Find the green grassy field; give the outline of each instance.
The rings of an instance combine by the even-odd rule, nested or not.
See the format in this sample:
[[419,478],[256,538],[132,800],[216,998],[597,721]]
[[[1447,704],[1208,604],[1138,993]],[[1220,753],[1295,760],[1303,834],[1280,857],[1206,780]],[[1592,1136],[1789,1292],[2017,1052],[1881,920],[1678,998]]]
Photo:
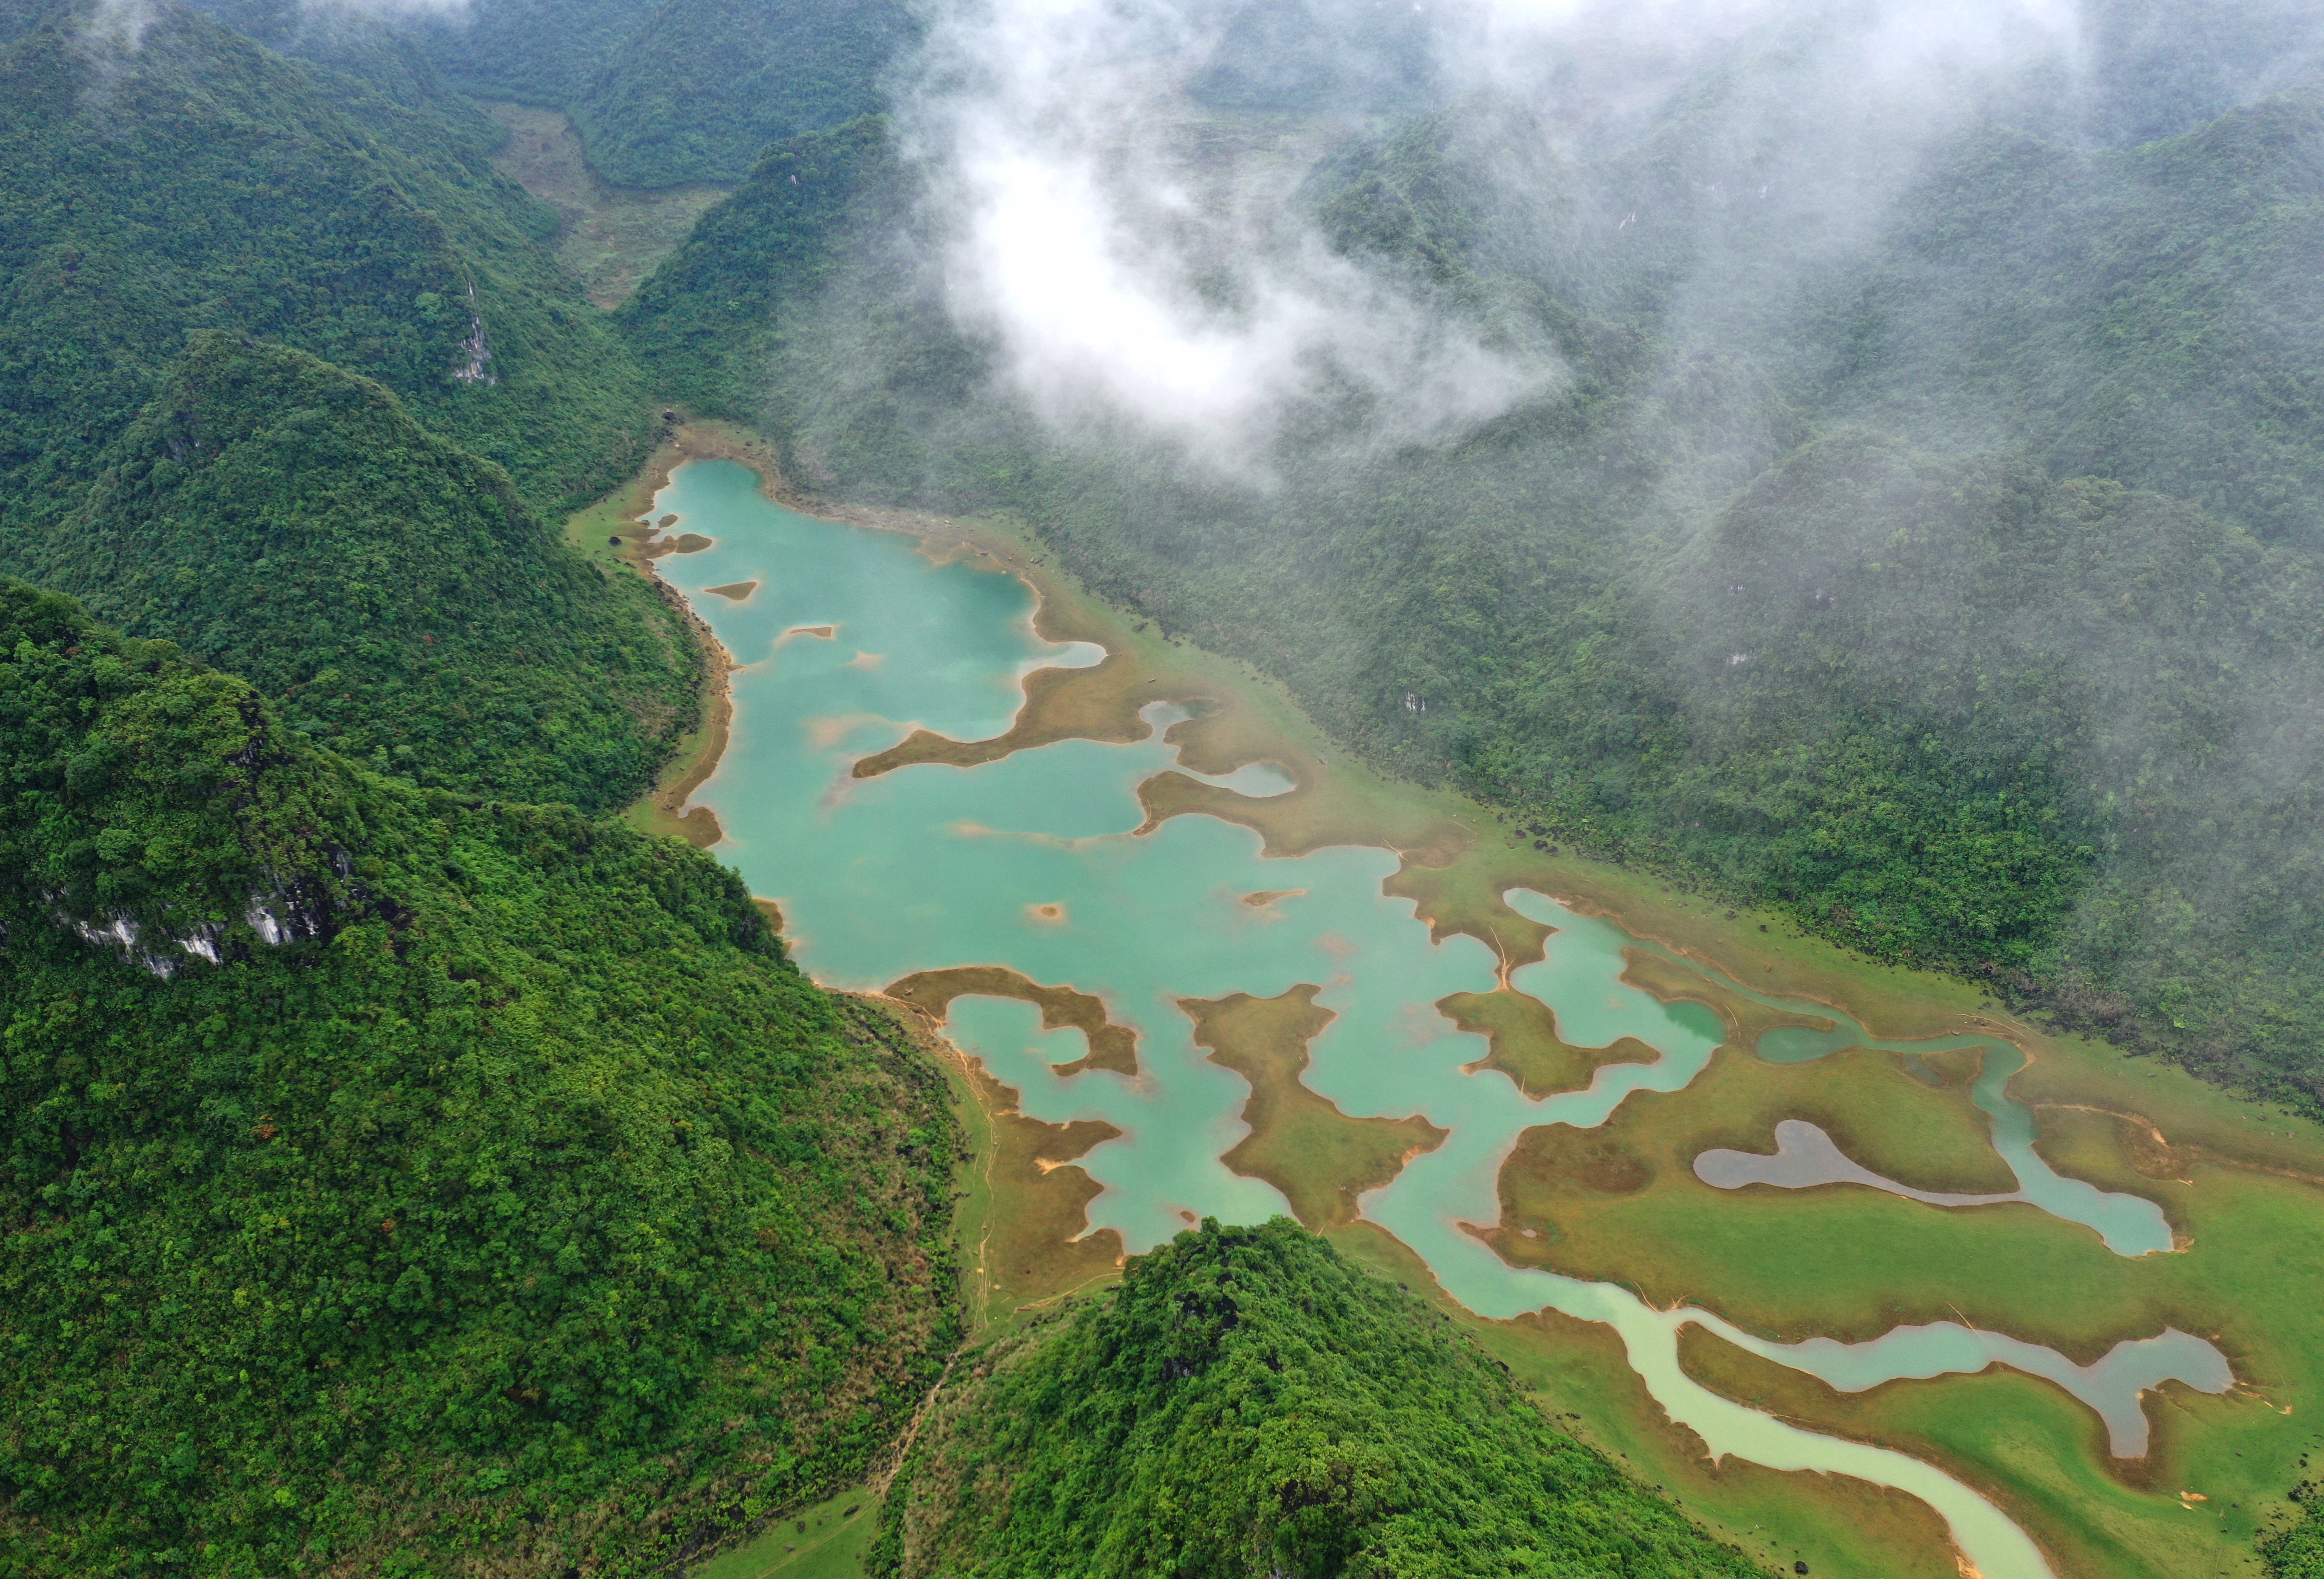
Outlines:
[[620,304],[668,254],[683,242],[700,216],[732,189],[726,183],[698,182],[650,189],[612,185],[591,171],[570,119],[560,111],[530,105],[487,101],[485,110],[510,132],[507,140],[492,158],[495,167],[555,208],[562,223],[556,243],[558,260],[580,280],[591,302],[608,310]]
[[863,1558],[877,1531],[876,1512],[879,1497],[859,1485],[809,1508],[800,1510],[773,1522],[759,1538],[724,1553],[693,1571],[691,1579],[860,1579],[864,1572]]

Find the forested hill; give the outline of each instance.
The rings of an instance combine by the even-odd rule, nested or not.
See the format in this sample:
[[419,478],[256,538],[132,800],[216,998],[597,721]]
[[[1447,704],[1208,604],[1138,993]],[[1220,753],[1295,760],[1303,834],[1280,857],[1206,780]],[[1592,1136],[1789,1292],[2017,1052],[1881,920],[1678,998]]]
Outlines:
[[623,309],[623,327],[668,390],[777,432],[796,480],[839,495],[1021,514],[1093,587],[1283,677],[1318,721],[1383,766],[1460,785],[1513,808],[1539,835],[1786,910],[1806,927],[1883,958],[1933,965],[2234,1081],[2324,1111],[2324,826],[2313,800],[2324,734],[2324,547],[2313,514],[2324,466],[2317,291],[2301,260],[2324,251],[2324,138],[2310,92],[2268,96],[2170,140],[2117,151],[1970,116],[1880,208],[1838,226],[1831,134],[1758,149],[1765,177],[1744,186],[1715,109],[1721,92],[1786,114],[1788,55],[1734,67],[1610,148],[1563,158],[1514,106],[1489,97],[1356,137],[1315,167],[1299,198],[1299,224],[1503,354],[1555,367],[1545,392],[1449,443],[1383,445],[1363,433],[1361,404],[1293,411],[1261,489],[1238,485],[1121,421],[1058,437],[1010,396],[996,346],[954,327],[915,175],[869,122],[779,145]]
[[0,1075],[0,1571],[64,1575],[289,1573],[648,1573],[724,1528],[848,1482],[896,1431],[956,1341],[957,1302],[946,1248],[954,1130],[942,1078],[878,1013],[827,997],[795,972],[733,874],[682,845],[576,815],[410,789],[301,743],[245,684],[92,624],[68,599],[0,583],[0,976],[10,1031]]
[[554,218],[483,161],[484,141],[409,44],[351,15],[279,30],[375,76],[283,59],[196,12],[159,1],[140,35],[111,34],[88,5],[58,5],[0,53],[0,569],[70,591],[139,637],[167,637],[281,699],[294,726],[380,771],[443,788],[604,810],[640,794],[698,711],[702,661],[679,617],[629,577],[607,578],[576,558],[540,518],[549,509],[598,494],[635,468],[656,429],[641,370],[540,242]]
[[481,0],[464,8],[465,14],[435,21],[416,17],[412,33],[448,76],[481,96],[533,104],[565,105],[583,95],[651,15],[658,0]]
[[593,166],[610,180],[646,186],[741,179],[770,142],[838,124],[881,107],[881,74],[918,36],[913,8],[898,0],[662,0],[635,37],[626,42],[582,97],[567,105]]
[[291,724],[341,753],[420,783],[512,799],[612,809],[644,792],[675,738],[696,717],[704,665],[680,614],[635,576],[607,576],[576,556],[520,501],[505,472],[420,428],[390,391],[300,351],[199,330],[143,413],[99,458],[94,488],[61,522],[25,540],[17,561],[41,583],[74,595],[133,636],[163,636],[278,698]]
[[1766,1571],[1555,1428],[1501,1371],[1416,1297],[1345,1264],[1325,1243],[1281,1217],[1259,1229],[1204,1224],[1129,1264],[1120,1288],[978,1356],[975,1371],[933,1410],[887,1503],[871,1571],[899,1579],[967,1574],[1016,1579],[1058,1574],[1549,1575],[1619,1574],[1632,1579],[1761,1579]]
[[429,117],[456,140],[485,153],[497,149],[507,131],[468,97],[450,88],[420,40],[392,23],[394,13],[346,5],[317,5],[306,0],[187,0],[190,4],[273,51],[300,60],[337,108],[364,125],[398,121],[400,112]]
[[908,238],[914,185],[897,152],[889,120],[873,116],[769,148],[744,186],[699,220],[691,235],[615,313],[627,338],[662,391],[706,410],[750,415],[786,439],[791,468],[827,485],[908,492],[929,465],[918,452],[950,415],[973,400],[986,368],[953,331],[939,292],[920,269]]
[[93,459],[147,402],[191,328],[230,328],[293,345],[389,385],[423,422],[503,466],[537,507],[594,497],[637,466],[647,441],[647,395],[629,358],[543,245],[555,216],[490,168],[475,139],[433,115],[279,56],[189,8],[154,0],[136,37],[106,30],[92,0],[69,0],[0,51],[0,525],[62,506],[87,480]]
[[558,106],[570,113],[592,169],[610,182],[642,187],[742,179],[770,142],[835,125],[882,107],[881,76],[919,38],[920,20],[904,0],[473,0],[456,13],[410,23],[411,34],[452,80],[478,94]]

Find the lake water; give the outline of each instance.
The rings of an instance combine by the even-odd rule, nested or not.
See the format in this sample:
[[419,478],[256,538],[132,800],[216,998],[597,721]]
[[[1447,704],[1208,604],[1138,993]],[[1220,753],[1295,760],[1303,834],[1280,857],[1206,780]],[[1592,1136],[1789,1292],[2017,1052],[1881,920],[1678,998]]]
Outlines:
[[[1088,1216],[1141,1251],[1204,1215],[1250,1223],[1288,1209],[1273,1187],[1231,1173],[1218,1159],[1242,1138],[1246,1082],[1204,1057],[1176,999],[1276,995],[1309,983],[1337,1018],[1314,1042],[1305,1084],[1353,1116],[1422,1114],[1448,1137],[1360,1203],[1363,1213],[1419,1254],[1450,1294],[1483,1316],[1505,1318],[1547,1307],[1615,1327],[1653,1396],[1711,1449],[1774,1467],[1837,1472],[1901,1488],[1934,1506],[1985,1579],[2047,1579],[2050,1570],[2031,1540],[1985,1499],[1942,1472],[1903,1454],[1806,1432],[1716,1396],[1681,1372],[1676,1336],[1689,1322],[1848,1390],[2008,1362],[2065,1387],[2105,1417],[2118,1452],[2144,1450],[2137,1391],[2170,1376],[2213,1392],[2229,1384],[2227,1363],[2208,1343],[2170,1330],[2080,1368],[2048,1350],[1951,1324],[1895,1330],[1874,1343],[1773,1344],[1694,1308],[1655,1311],[1622,1288],[1507,1265],[1459,1224],[1496,1222],[1498,1170],[1523,1130],[1548,1122],[1598,1125],[1632,1092],[1680,1090],[1702,1070],[1722,1035],[1716,1017],[1694,1003],[1667,1004],[1620,981],[1627,936],[1609,921],[1573,914],[1548,895],[1512,894],[1513,905],[1555,928],[1544,961],[1516,973],[1514,984],[1553,1006],[1563,1039],[1587,1047],[1633,1036],[1659,1051],[1657,1062],[1602,1067],[1588,1089],[1531,1101],[1499,1072],[1466,1072],[1488,1049],[1432,1007],[1446,994],[1495,987],[1493,955],[1464,936],[1433,944],[1412,903],[1380,893],[1398,860],[1384,849],[1338,846],[1294,860],[1263,858],[1255,832],[1201,816],[1176,817],[1143,837],[1136,784],[1176,762],[1159,734],[1131,746],[1065,741],[967,771],[928,763],[856,780],[851,765],[921,727],[968,741],[1007,729],[1031,668],[1095,663],[1098,649],[1051,645],[1031,630],[1031,592],[1013,577],[964,564],[934,567],[903,537],[803,517],[764,500],[755,474],[728,462],[683,466],[652,507],[715,546],[658,561],[737,661],[732,743],[696,799],[715,810],[728,838],[715,852],[781,906],[797,959],[826,985],[874,990],[922,969],[988,964],[1097,995],[1139,1038],[1139,1074],[1055,1072],[1087,1050],[1079,1030],[1043,1031],[1031,1004],[984,996],[956,1000],[947,1031],[1042,1121],[1104,1120],[1123,1132],[1082,1159],[1102,1188]],[[2169,1233],[2153,1204],[2057,1177],[2032,1150],[2033,1121],[2002,1089],[2015,1064],[1992,1057],[1976,1092],[2027,1201],[2098,1231],[2120,1254],[2168,1251]],[[1849,1046],[1957,1047],[1873,1042],[1845,1023],[1831,1033],[1771,1033],[1763,1051],[1803,1059]],[[1259,764],[1217,781],[1256,796],[1285,788],[1282,774]],[[1305,891],[1256,909],[1243,896],[1282,889]],[[739,603],[705,589],[757,581]]]

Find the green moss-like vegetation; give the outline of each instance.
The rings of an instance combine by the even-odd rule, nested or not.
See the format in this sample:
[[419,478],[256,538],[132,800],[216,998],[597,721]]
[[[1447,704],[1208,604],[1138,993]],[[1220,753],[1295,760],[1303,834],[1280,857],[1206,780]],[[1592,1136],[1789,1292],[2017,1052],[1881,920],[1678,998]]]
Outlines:
[[[452,16],[406,19],[404,27],[451,80],[482,96],[561,108],[571,115],[592,169],[607,182],[647,188],[740,180],[770,142],[840,124],[881,106],[881,74],[918,39],[920,20],[902,0],[474,0]],[[247,7],[273,0],[235,0]]]
[[568,105],[593,167],[609,181],[658,187],[697,180],[736,180],[747,175],[770,143],[844,122],[881,108],[880,74],[918,35],[911,8],[895,0],[663,0],[640,32],[623,45],[586,93]]
[[2292,1493],[2299,1515],[2293,1523],[2262,1537],[2257,1547],[2266,1565],[2269,1579],[2324,1579],[2324,1519],[2318,1515],[2314,1483],[2304,1482]]
[[1487,1359],[1416,1298],[1357,1270],[1286,1218],[1253,1230],[1204,1225],[1130,1263],[1120,1288],[983,1353],[972,1378],[932,1413],[886,1507],[872,1572],[898,1575],[1132,1574],[1512,1574],[1758,1575],[1766,1572],[1558,1430]]
[[389,385],[423,422],[503,466],[536,507],[591,498],[632,470],[646,451],[648,405],[634,365],[545,247],[556,217],[492,168],[478,140],[346,76],[281,58],[193,11],[157,0],[134,49],[111,42],[85,4],[65,5],[0,52],[0,527],[68,507],[104,448],[150,400],[191,328],[227,328],[293,345]]
[[27,1575],[348,1572],[632,1573],[862,1473],[941,1366],[959,1318],[945,1242],[955,1133],[942,1078],[878,1012],[826,997],[792,970],[736,876],[685,847],[561,809],[499,805],[384,780],[300,741],[245,684],[94,625],[68,600],[12,582],[0,589],[0,1568]]
[[424,783],[509,799],[612,808],[640,794],[698,706],[701,658],[680,617],[636,577],[607,577],[586,564],[527,510],[503,470],[424,430],[388,390],[295,350],[202,332],[142,415],[106,452],[93,492],[25,558],[42,582],[74,595],[132,635],[166,637],[281,700],[290,722],[342,753]]

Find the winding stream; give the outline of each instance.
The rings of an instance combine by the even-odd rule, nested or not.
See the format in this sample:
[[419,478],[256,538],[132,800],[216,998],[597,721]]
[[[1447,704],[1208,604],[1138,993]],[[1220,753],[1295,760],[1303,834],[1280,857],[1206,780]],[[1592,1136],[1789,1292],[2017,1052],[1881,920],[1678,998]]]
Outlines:
[[[1620,981],[1627,934],[1541,895],[1512,893],[1511,904],[1556,928],[1543,961],[1515,973],[1512,984],[1554,1006],[1565,1040],[1597,1047],[1633,1035],[1659,1051],[1656,1063],[1603,1066],[1588,1089],[1531,1101],[1499,1071],[1466,1072],[1487,1050],[1432,1007],[1444,995],[1495,987],[1492,953],[1465,936],[1434,944],[1410,902],[1381,894],[1397,857],[1376,847],[1332,847],[1293,861],[1265,858],[1251,830],[1201,816],[1175,817],[1144,837],[1135,785],[1176,762],[1159,734],[1130,746],[1067,740],[970,770],[924,763],[859,781],[849,768],[918,726],[969,741],[1007,729],[1029,668],[1096,662],[1097,649],[1050,645],[1030,630],[1031,593],[1015,577],[964,564],[933,567],[906,538],[803,517],[764,500],[755,474],[729,462],[682,466],[653,506],[715,545],[659,562],[737,661],[732,743],[696,799],[714,808],[728,837],[716,852],[781,906],[800,965],[830,986],[875,990],[916,971],[984,964],[1098,994],[1139,1039],[1139,1075],[1055,1072],[1086,1050],[1078,1030],[1042,1031],[1031,1004],[985,996],[954,1001],[948,1032],[1043,1122],[1102,1119],[1123,1131],[1081,1159],[1103,1191],[1088,1207],[1091,1228],[1116,1228],[1135,1253],[1204,1215],[1253,1222],[1288,1209],[1271,1185],[1231,1174],[1218,1159],[1243,1136],[1244,1079],[1205,1058],[1175,999],[1276,995],[1309,982],[1337,1017],[1312,1046],[1305,1084],[1353,1116],[1421,1114],[1449,1135],[1360,1203],[1363,1213],[1419,1254],[1452,1296],[1489,1318],[1545,1307],[1614,1326],[1655,1398],[1711,1447],[1775,1468],[1831,1471],[1903,1489],[1935,1507],[1984,1579],[2048,1579],[2051,1571],[2032,1541],[1982,1496],[1908,1455],[1806,1432],[1711,1393],[1680,1371],[1677,1334],[1689,1323],[1847,1390],[2007,1362],[2061,1385],[2105,1417],[2118,1452],[2144,1450],[2137,1392],[2168,1376],[2214,1392],[2229,1384],[2227,1362],[2204,1341],[2170,1331],[2078,1368],[2050,1350],[1949,1323],[1893,1331],[1873,1343],[1771,1344],[1692,1307],[1658,1312],[1622,1288],[1507,1265],[1460,1225],[1497,1221],[1499,1168],[1523,1130],[1547,1122],[1598,1125],[1632,1092],[1680,1090],[1702,1070],[1723,1033],[1708,1009],[1658,1000]],[[2033,1119],[2003,1091],[2014,1063],[1990,1054],[1975,1092],[2028,1202],[2098,1231],[2119,1254],[2168,1250],[2170,1233],[2153,1204],[2059,1177],[2032,1151]],[[1858,1046],[1932,1048],[1974,1041],[1888,1044],[1844,1021],[1831,1032],[1769,1032],[1761,1052],[1788,1060]],[[1256,796],[1284,789],[1283,775],[1261,764],[1214,781]],[[741,601],[706,589],[756,581]],[[1246,894],[1304,889],[1257,908]]]

